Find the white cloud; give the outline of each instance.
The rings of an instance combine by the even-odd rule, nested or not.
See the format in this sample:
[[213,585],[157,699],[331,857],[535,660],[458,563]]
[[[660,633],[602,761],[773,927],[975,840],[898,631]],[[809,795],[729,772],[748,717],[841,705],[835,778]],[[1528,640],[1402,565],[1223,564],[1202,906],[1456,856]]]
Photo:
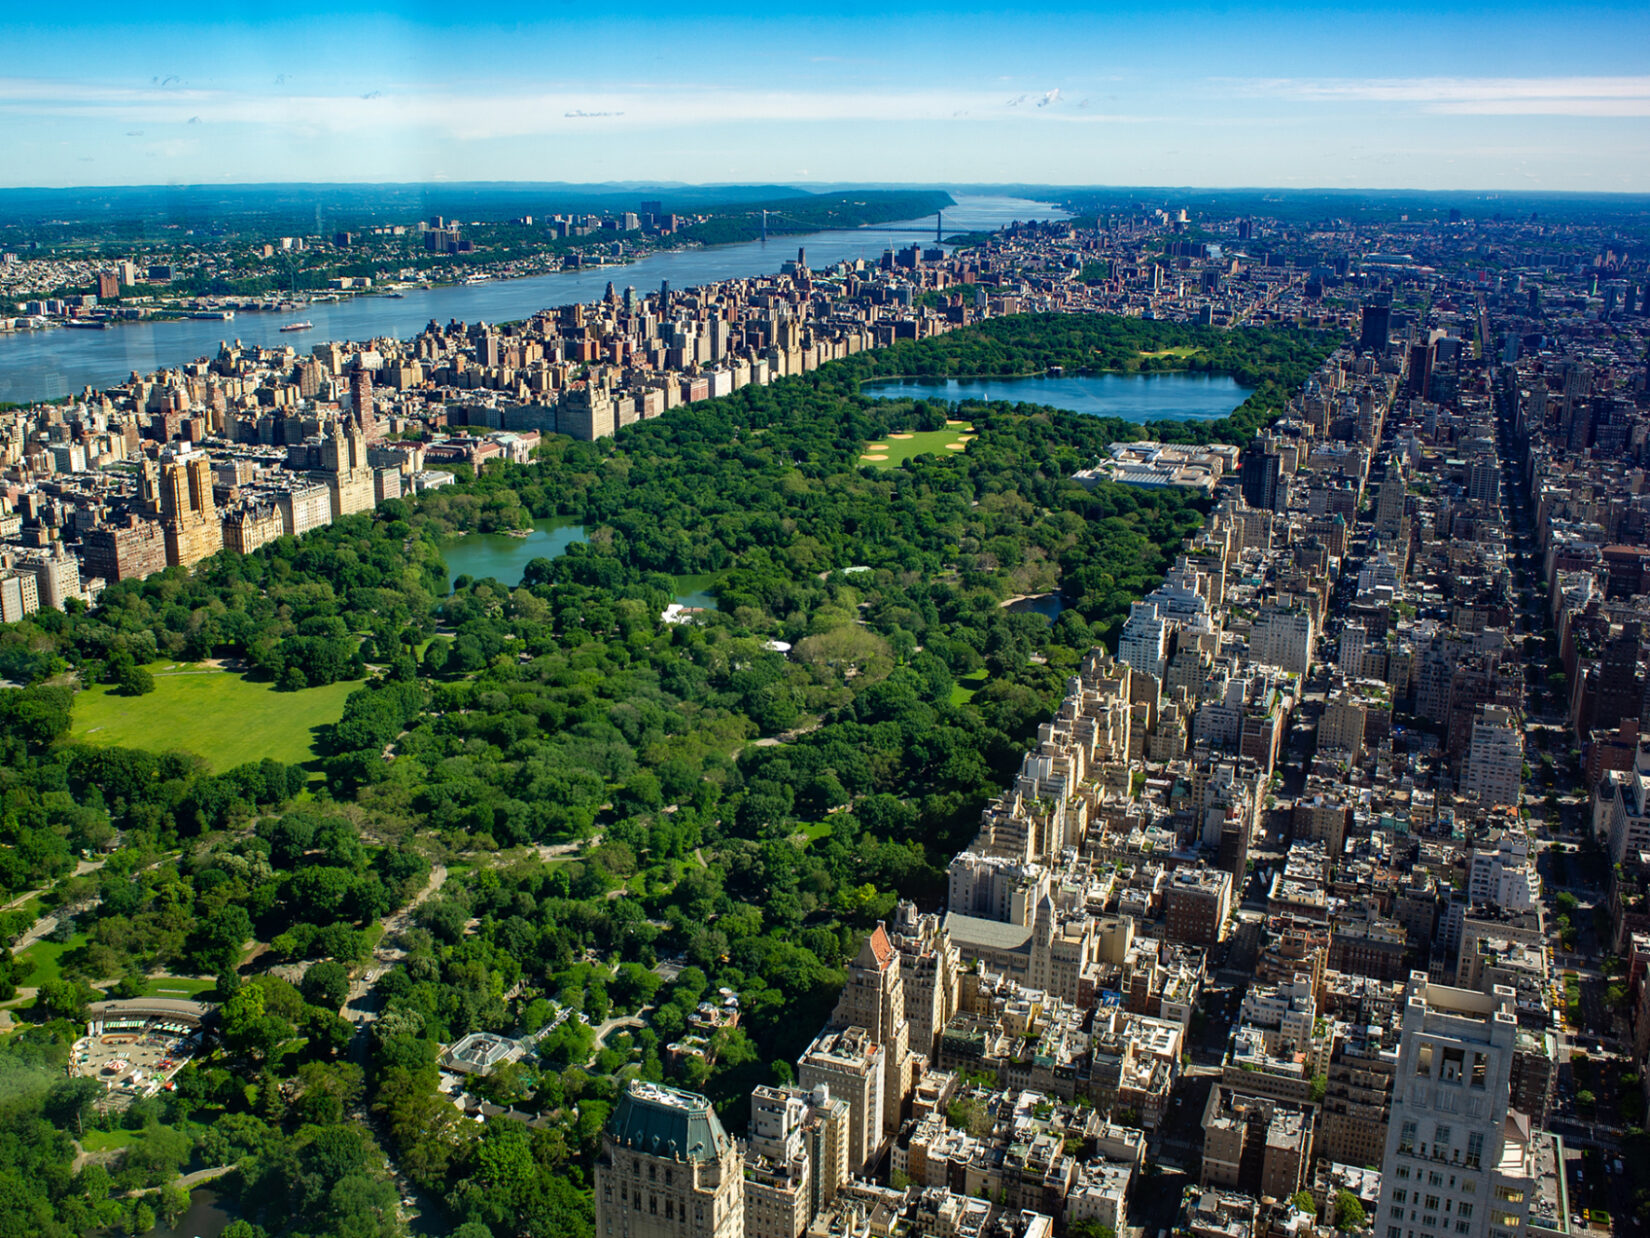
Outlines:
[[[407,130],[426,131],[462,140],[529,137],[606,125],[627,128],[660,128],[768,122],[833,122],[1020,119],[1050,119],[1066,110],[1059,88],[1006,101],[999,94],[946,89],[773,90],[649,84],[588,89],[575,86],[476,94],[447,90],[393,89],[298,95],[172,88],[83,87],[34,79],[0,79],[0,112],[19,117],[52,117],[136,125],[198,122],[213,125],[254,125],[361,136]],[[1123,122],[1145,118],[1085,113],[1080,117],[1065,117],[1094,122]],[[1035,110],[1017,105],[1035,99]]]
[[1650,76],[1562,76],[1522,78],[1466,78],[1456,77],[1341,79],[1225,79],[1220,83],[1247,94],[1322,103],[1327,102],[1413,104],[1430,113],[1461,115],[1557,115],[1607,117],[1650,115]]

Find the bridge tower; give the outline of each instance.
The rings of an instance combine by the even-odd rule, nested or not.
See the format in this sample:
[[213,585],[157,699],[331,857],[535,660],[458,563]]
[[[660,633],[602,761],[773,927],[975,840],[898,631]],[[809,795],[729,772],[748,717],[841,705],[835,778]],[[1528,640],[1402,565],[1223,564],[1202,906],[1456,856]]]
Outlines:
[[767,238],[767,228],[768,210],[762,209],[762,232],[761,238],[764,243]]
[[939,244],[943,238],[943,210],[939,210],[936,215],[936,244]]

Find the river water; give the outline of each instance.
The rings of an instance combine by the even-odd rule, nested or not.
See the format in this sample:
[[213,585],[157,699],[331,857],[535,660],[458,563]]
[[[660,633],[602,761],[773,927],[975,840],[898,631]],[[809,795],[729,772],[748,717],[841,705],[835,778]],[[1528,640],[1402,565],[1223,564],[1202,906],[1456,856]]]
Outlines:
[[[249,345],[294,344],[301,352],[322,341],[412,337],[431,321],[499,322],[523,319],[543,308],[600,298],[611,280],[621,292],[629,284],[645,294],[668,280],[674,290],[724,279],[774,273],[802,247],[815,270],[844,259],[878,259],[887,248],[933,241],[934,218],[928,217],[859,229],[830,231],[722,246],[650,254],[631,264],[467,285],[407,290],[401,300],[376,294],[285,313],[238,312],[233,321],[191,320],[123,324],[101,331],[54,329],[0,334],[0,401],[20,402],[61,397],[88,386],[103,387],[123,380],[132,372],[144,373],[217,353],[220,342],[236,338]],[[956,194],[956,204],[944,212],[945,233],[996,229],[1014,220],[1066,218],[1052,206],[1014,197]],[[312,331],[282,334],[279,327],[296,319],[313,323]]]
[[1047,376],[930,381],[895,380],[867,383],[860,388],[863,394],[880,398],[938,399],[950,403],[962,400],[1029,402],[1096,416],[1116,417],[1133,422],[1211,419],[1227,416],[1247,399],[1251,391],[1230,376],[1171,372],[1159,374],[1101,374],[1054,377]]

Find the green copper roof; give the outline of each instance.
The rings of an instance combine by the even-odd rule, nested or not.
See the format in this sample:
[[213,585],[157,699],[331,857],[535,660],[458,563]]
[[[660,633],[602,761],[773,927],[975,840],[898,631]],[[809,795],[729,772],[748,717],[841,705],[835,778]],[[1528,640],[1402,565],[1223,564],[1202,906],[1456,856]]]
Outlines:
[[709,1101],[704,1096],[656,1084],[633,1080],[621,1097],[608,1124],[607,1133],[619,1146],[649,1155],[696,1162],[718,1160],[729,1140]]

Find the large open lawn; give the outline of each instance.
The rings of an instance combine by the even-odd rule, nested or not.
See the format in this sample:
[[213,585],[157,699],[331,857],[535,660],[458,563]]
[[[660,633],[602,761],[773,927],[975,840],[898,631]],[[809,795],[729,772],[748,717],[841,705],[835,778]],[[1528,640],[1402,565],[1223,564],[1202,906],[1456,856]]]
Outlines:
[[62,980],[61,960],[64,954],[85,945],[89,939],[85,933],[77,933],[67,942],[62,943],[45,940],[36,941],[19,954],[19,959],[26,959],[34,965],[34,970],[18,983],[25,986],[36,987]]
[[183,750],[203,756],[218,773],[266,757],[297,765],[313,759],[316,729],[340,719],[346,697],[359,683],[346,682],[294,692],[276,692],[272,683],[256,682],[229,671],[152,665],[156,690],[139,698],[116,694],[109,685],[95,685],[77,693],[74,702],[71,741],[164,751]]
[[962,451],[976,435],[972,426],[963,422],[949,421],[946,429],[937,431],[918,431],[894,434],[867,446],[860,458],[861,463],[880,468],[891,468],[915,456],[934,453],[945,454]]

